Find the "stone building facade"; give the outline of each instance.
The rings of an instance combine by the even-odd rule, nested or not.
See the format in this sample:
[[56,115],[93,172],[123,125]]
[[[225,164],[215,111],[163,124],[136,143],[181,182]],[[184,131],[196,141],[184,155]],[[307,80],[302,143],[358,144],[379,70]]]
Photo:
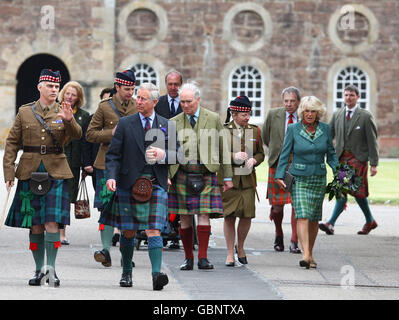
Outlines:
[[174,68],[182,72],[185,80],[193,79],[202,87],[201,104],[224,116],[229,102],[235,96],[244,94],[249,95],[254,107],[251,122],[261,124],[269,109],[281,105],[281,90],[291,84],[301,89],[303,95],[315,95],[325,102],[328,111],[324,121],[328,121],[334,110],[342,104],[342,88],[349,83],[357,84],[361,91],[361,106],[371,111],[377,120],[380,140],[380,150],[382,156],[399,156],[399,62],[399,2],[395,0],[353,0],[349,2],[338,0],[262,0],[248,1],[226,0],[144,0],[140,1],[120,0],[1,0],[0,5],[0,95],[2,99],[0,125],[0,143],[3,144],[19,105],[37,99],[36,84],[41,66],[62,70],[63,81],[75,80],[84,85],[88,111],[94,112],[97,106],[101,89],[112,85],[115,71],[133,68],[139,81],[153,81],[165,93],[164,76],[169,69]]

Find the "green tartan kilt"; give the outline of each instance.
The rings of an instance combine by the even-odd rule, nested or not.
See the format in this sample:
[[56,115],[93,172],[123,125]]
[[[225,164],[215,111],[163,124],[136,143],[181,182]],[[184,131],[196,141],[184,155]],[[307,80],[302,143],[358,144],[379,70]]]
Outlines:
[[131,190],[117,188],[111,199],[106,205],[101,213],[99,221],[100,224],[109,225],[117,228],[120,230],[155,230],[153,229],[163,230],[167,222],[168,216],[168,194],[163,188],[158,185],[153,185],[152,197],[147,203],[140,203],[135,201],[131,195]]
[[326,175],[320,176],[314,175],[312,176],[295,176],[295,182],[291,194],[292,202],[295,212],[295,219],[307,219],[310,221],[318,221],[322,220],[322,213],[323,203],[325,195],[326,183]]
[[198,214],[199,215],[203,214],[207,215],[211,218],[219,218],[223,217],[223,204],[216,174],[214,173],[204,173],[205,189],[198,195],[193,195],[187,192],[187,173],[180,168],[172,180],[172,185],[169,190],[169,196],[168,200],[169,208],[169,214],[190,215]]
[[[29,180],[19,180],[17,186],[16,192],[6,220],[5,225],[12,227],[29,228],[34,225],[43,225],[47,222],[55,222],[59,224],[61,229],[65,225],[70,225],[70,204],[68,188],[68,180],[63,180],[55,179],[50,177],[52,181],[52,185],[50,191],[44,196],[35,195],[30,191],[29,184]],[[47,172],[42,162],[37,170],[39,172]]]

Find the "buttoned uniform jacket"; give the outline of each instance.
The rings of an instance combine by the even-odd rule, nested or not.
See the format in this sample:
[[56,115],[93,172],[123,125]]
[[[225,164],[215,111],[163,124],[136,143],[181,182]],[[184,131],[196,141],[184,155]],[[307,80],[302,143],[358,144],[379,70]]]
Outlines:
[[348,131],[345,136],[346,108],[342,108],[334,113],[330,123],[331,131],[333,139],[335,138],[335,148],[338,158],[341,156],[345,148],[346,148],[354,154],[355,158],[362,162],[369,161],[371,166],[377,166],[378,164],[379,156],[377,134],[377,126],[373,116],[370,112],[359,107],[357,107],[349,123]]
[[[5,181],[14,181],[15,177],[20,180],[25,180],[29,179],[32,172],[36,171],[42,161],[49,175],[56,179],[65,179],[74,178],[64,153],[56,154],[46,154],[23,152],[17,168],[15,172],[15,161],[17,157],[18,150],[24,146],[39,146],[44,145],[48,147],[55,147],[51,137],[34,115],[31,108],[32,102],[20,107],[13,125],[6,140],[3,162],[3,166]],[[62,107],[57,103],[44,115],[39,101],[35,101],[35,110],[43,119],[55,136],[60,145],[64,146],[65,137],[68,136],[73,139],[80,139],[82,132],[81,128],[73,117],[70,122],[64,121],[56,114],[61,113]]]
[[[159,115],[167,119],[173,118],[172,117],[170,109],[170,104],[168,100],[168,95],[165,95],[160,97],[158,102],[156,106],[155,107],[155,112]],[[179,102],[178,109],[177,107],[175,114],[172,116],[175,116],[181,113],[182,111],[182,109],[180,104]]]
[[[240,189],[240,182],[243,189],[249,188],[253,188],[253,183],[250,174],[237,174],[244,165],[245,168],[245,163],[238,164],[234,162],[234,154],[243,150],[252,158],[256,159],[256,163],[252,170],[256,187],[256,176],[255,167],[264,161],[265,156],[262,139],[260,135],[260,130],[258,126],[250,124],[243,128],[245,133],[241,136],[234,121],[232,121],[224,125],[225,128],[229,130],[231,139],[230,140],[230,147],[233,176],[232,182],[235,189]],[[218,173],[219,185],[223,184],[223,172],[221,169]],[[248,136],[244,136],[248,129],[252,133]],[[240,150],[234,150],[239,146]]]
[[[142,122],[138,113],[120,119],[116,130],[110,145],[106,154],[106,178],[115,180],[118,187],[128,190],[130,190],[135,182],[142,174],[146,163],[145,154],[145,134]],[[169,160],[175,161],[178,144],[169,144],[169,137],[173,136],[176,141],[176,131],[174,123],[156,114],[152,124],[152,129],[158,129],[153,138],[151,145],[165,150],[166,158],[153,165],[153,171],[161,187],[167,191],[168,165]],[[174,149],[169,149],[169,146],[174,146]],[[152,134],[151,129],[148,134]]]
[[122,118],[123,117],[137,113],[136,102],[134,99],[130,100],[126,108],[121,105],[115,95],[112,97],[101,100],[99,105],[91,120],[86,134],[86,138],[88,142],[101,144],[94,163],[94,167],[98,169],[105,170],[105,156],[112,138],[112,131],[119,121],[119,117],[110,105],[109,100],[113,101]]
[[287,126],[287,130],[282,151],[280,157],[275,176],[276,179],[283,179],[286,170],[289,162],[290,154],[293,154],[292,162],[289,168],[289,172],[295,176],[308,176],[317,175],[321,176],[327,173],[326,169],[325,158],[326,156],[328,165],[332,168],[333,172],[335,172],[338,165],[338,160],[332,142],[332,137],[330,127],[327,123],[319,122],[313,139],[311,139],[305,131],[303,127],[302,121]]
[[[196,124],[198,134],[193,138],[184,139],[181,134],[182,134],[185,128],[185,121],[189,122],[187,115],[183,112],[171,119],[176,123],[176,127],[180,148],[190,148],[190,144],[193,150],[197,150],[199,157],[199,159],[209,172],[216,174],[221,166],[225,177],[226,178],[232,178],[233,174],[232,170],[229,147],[227,143],[223,143],[223,140],[228,141],[226,136],[224,139],[222,136],[228,134],[221,123],[219,115],[201,106],[199,117]],[[218,145],[209,143],[209,133],[212,132],[218,135],[219,142],[218,149],[213,148]],[[169,174],[170,178],[173,178],[179,169],[181,164],[179,163],[169,166]],[[223,158],[227,158],[227,163],[223,163]],[[206,148],[207,153],[201,151],[201,149],[206,150],[203,148]]]
[[268,148],[268,163],[269,167],[274,166],[278,160],[283,146],[285,134],[286,112],[285,107],[277,107],[269,110],[268,114],[264,123],[262,127],[262,138],[264,143]]

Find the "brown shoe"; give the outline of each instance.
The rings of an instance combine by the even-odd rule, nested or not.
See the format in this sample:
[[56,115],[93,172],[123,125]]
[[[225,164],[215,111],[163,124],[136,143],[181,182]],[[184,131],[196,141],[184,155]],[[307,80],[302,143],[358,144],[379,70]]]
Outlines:
[[360,235],[367,235],[370,231],[374,229],[378,226],[375,220],[374,219],[371,223],[367,223],[363,226],[362,230],[357,233]]
[[334,230],[333,226],[329,223],[328,222],[326,223],[320,223],[319,225],[319,229],[325,232],[326,232],[327,235],[334,235]]

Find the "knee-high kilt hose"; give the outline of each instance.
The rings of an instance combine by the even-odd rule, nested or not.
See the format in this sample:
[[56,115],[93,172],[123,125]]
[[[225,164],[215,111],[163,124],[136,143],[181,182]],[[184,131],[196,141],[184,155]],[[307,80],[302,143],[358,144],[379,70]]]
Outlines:
[[289,192],[285,192],[284,190],[279,187],[274,178],[277,167],[277,165],[276,165],[272,167],[269,167],[268,176],[267,197],[268,200],[269,198],[269,204],[274,206],[277,205],[281,206],[286,204],[290,204],[292,201],[291,197]]
[[162,230],[167,222],[168,206],[168,194],[163,188],[158,185],[153,185],[153,190],[151,199],[145,203],[140,203],[134,200],[131,194],[131,190],[126,190],[118,187],[111,199],[102,212],[99,221],[99,223],[112,226],[117,228],[120,230],[138,230],[155,229]]
[[323,201],[325,196],[326,182],[326,176],[318,176],[315,175],[311,176],[295,176],[295,182],[291,193],[292,201],[293,206],[295,211],[295,219],[308,219],[311,221],[320,221],[322,218],[322,213]]
[[186,215],[201,214],[207,214],[211,218],[218,218],[223,217],[223,204],[219,188],[216,174],[212,173],[204,173],[205,189],[198,195],[193,195],[187,192],[186,188],[187,184],[187,173],[180,168],[173,179],[169,192],[169,213],[172,214]]
[[[51,178],[52,182],[50,191],[45,195],[41,196],[35,195],[30,191],[29,184],[29,180],[19,180],[17,186],[16,192],[5,223],[7,226],[14,227],[29,228],[33,225],[41,225],[47,222],[55,222],[61,225],[70,225],[70,205],[67,180],[59,180]],[[42,162],[37,170],[39,172],[47,172]]]
[[367,178],[368,170],[368,162],[362,162],[356,159],[352,152],[346,151],[344,151],[339,160],[340,162],[344,162],[357,170],[357,175],[362,178],[362,182],[360,187],[358,191],[356,192],[350,192],[349,194],[355,197],[360,198],[364,198],[368,197],[369,193],[368,186],[368,176]]
[[104,170],[97,169],[96,171],[95,169],[96,179],[95,193],[94,204],[94,208],[96,208],[100,211],[102,211],[106,204],[109,202],[113,192],[109,191],[106,187],[106,171]]

